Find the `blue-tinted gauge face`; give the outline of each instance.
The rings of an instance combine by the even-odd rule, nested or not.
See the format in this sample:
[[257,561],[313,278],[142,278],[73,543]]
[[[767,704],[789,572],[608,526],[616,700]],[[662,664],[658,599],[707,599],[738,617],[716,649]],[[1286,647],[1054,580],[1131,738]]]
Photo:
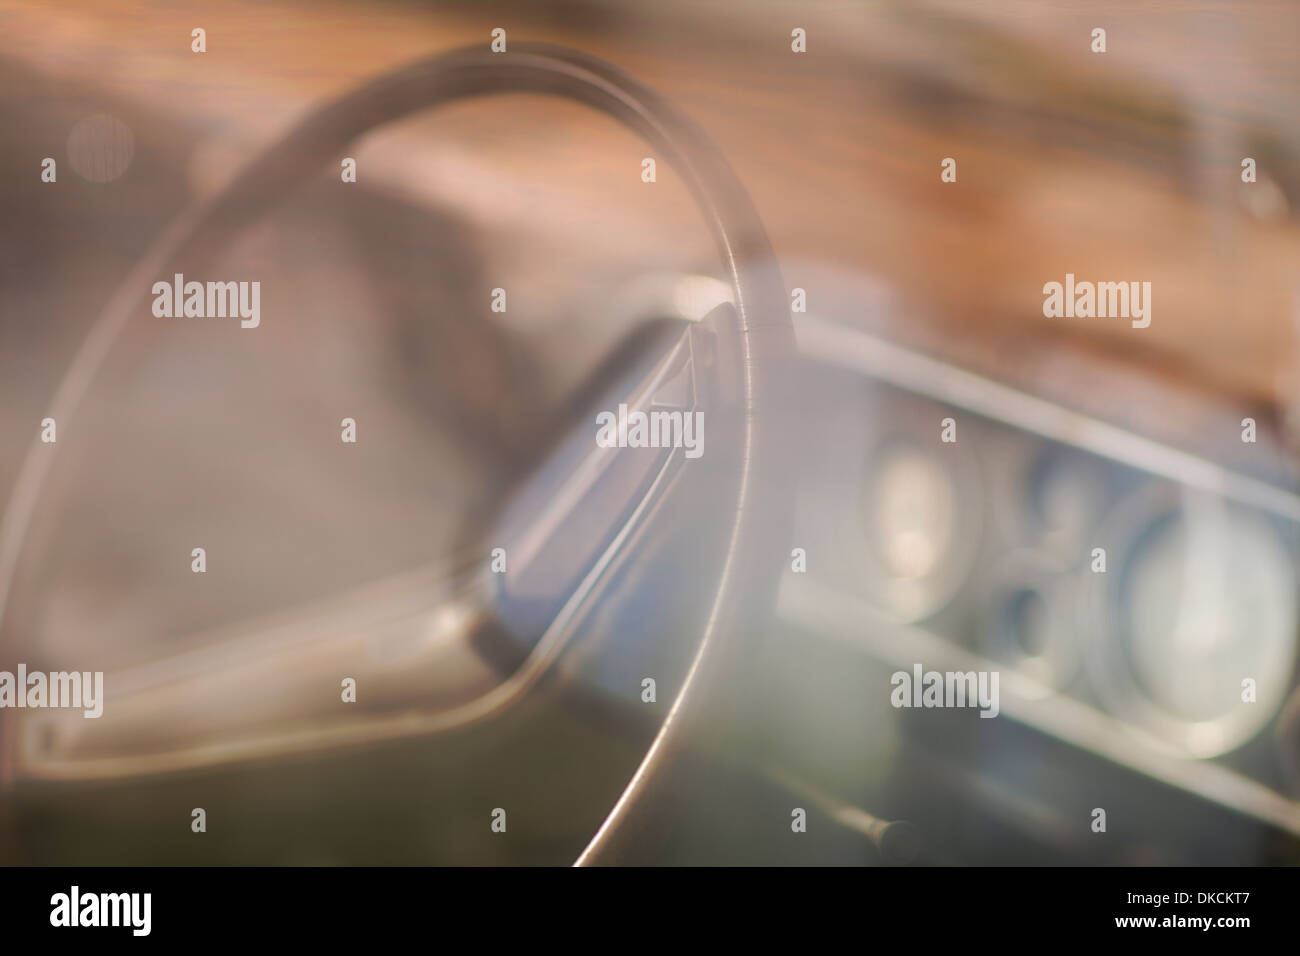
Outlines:
[[1110,564],[1105,575],[1092,575],[1097,614],[1087,620],[1097,632],[1091,646],[1089,683],[1111,712],[1138,730],[1196,757],[1211,757],[1239,748],[1269,724],[1284,704],[1295,666],[1297,613],[1293,551],[1286,537],[1286,526],[1255,509],[1226,502],[1217,496],[1151,484],[1117,507],[1099,536],[1111,546]]
[[1290,560],[1275,528],[1267,521],[1215,502],[1191,500],[1186,508],[1158,516],[1141,532],[1124,564],[1117,618],[1125,654],[1138,688],[1157,708],[1193,726],[1193,747],[1218,749],[1226,743],[1215,723],[1243,711],[1240,681],[1251,678],[1265,697],[1253,706],[1267,713],[1275,712],[1294,656],[1296,605]]
[[1062,554],[1078,554],[1105,506],[1106,475],[1096,462],[1080,454],[1053,447],[1039,456],[1031,467],[1027,484],[1024,508],[1043,546]]

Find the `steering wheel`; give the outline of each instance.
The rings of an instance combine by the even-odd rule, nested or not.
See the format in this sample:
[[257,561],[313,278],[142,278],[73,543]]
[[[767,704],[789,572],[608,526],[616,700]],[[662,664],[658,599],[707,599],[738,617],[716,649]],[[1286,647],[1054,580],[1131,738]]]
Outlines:
[[[316,111],[247,166],[224,190],[184,211],[168,226],[108,301],[57,388],[48,413],[62,426],[72,419],[117,337],[143,304],[154,280],[180,270],[176,266],[219,251],[306,180],[306,173],[334,161],[348,143],[375,127],[421,110],[470,97],[507,93],[544,93],[575,100],[609,115],[639,135],[676,170],[690,190],[714,239],[731,294],[731,303],[713,310],[700,325],[717,345],[709,363],[699,363],[689,341],[674,351],[676,366],[656,365],[657,384],[685,363],[700,393],[710,395],[711,458],[724,464],[716,479],[717,556],[703,572],[713,582],[706,616],[687,668],[653,740],[618,800],[577,861],[580,865],[615,855],[616,836],[679,741],[694,707],[744,661],[746,649],[773,597],[788,551],[791,513],[787,471],[791,463],[789,375],[783,369],[795,350],[787,295],[769,239],[746,191],[707,134],[663,97],[606,62],[578,51],[541,44],[513,44],[508,53],[472,46],[425,59],[369,82]],[[652,518],[652,497],[665,493],[663,483],[629,483],[615,534],[591,548],[573,592],[560,595],[547,626],[515,673],[487,693],[419,720],[397,720],[378,736],[432,733],[483,718],[520,699],[567,639],[562,619],[590,599],[593,586],[618,554],[635,544],[631,523]],[[58,447],[36,440],[27,452],[0,526],[0,627],[29,525]],[[557,511],[553,503],[558,489],[572,489],[573,472],[596,451],[580,447],[576,455],[547,463],[507,524],[518,537],[545,535],[549,541],[571,542],[580,507]],[[363,736],[342,732],[328,737],[331,743],[356,742]],[[618,468],[601,466],[583,473],[597,481]],[[217,762],[222,754],[199,752],[194,761]],[[674,469],[698,467],[669,453]],[[608,456],[636,456],[638,449],[617,449]],[[274,751],[253,746],[248,756]]]

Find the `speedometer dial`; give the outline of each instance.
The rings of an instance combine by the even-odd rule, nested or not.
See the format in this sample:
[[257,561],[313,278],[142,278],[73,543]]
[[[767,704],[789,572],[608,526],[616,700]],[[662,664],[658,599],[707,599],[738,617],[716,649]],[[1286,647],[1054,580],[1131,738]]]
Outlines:
[[1295,658],[1296,604],[1289,552],[1277,528],[1263,516],[1207,495],[1164,492],[1142,494],[1120,509],[1110,525],[1117,538],[1129,527],[1111,567],[1102,620],[1107,629],[1094,670],[1096,689],[1117,711],[1150,732],[1199,756],[1212,756],[1242,745],[1267,723],[1283,703]]

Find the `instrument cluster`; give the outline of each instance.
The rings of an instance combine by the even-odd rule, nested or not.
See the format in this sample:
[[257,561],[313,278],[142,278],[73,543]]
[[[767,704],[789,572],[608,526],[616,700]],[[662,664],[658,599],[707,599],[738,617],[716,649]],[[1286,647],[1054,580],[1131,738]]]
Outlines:
[[1004,716],[1099,757],[1300,835],[1296,594],[1300,500],[1288,489],[1210,460],[980,376],[862,329],[809,315],[797,322],[801,349],[809,363],[808,388],[822,392],[808,407],[837,410],[808,423],[815,462],[805,471],[795,531],[808,556],[809,573],[787,573],[781,600],[783,614],[904,671],[914,666],[1001,672]]

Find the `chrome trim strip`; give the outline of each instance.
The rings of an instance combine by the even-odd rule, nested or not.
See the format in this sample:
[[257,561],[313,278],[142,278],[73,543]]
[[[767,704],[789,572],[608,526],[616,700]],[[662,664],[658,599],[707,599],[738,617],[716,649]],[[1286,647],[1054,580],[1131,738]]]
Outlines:
[[[899,623],[856,597],[786,574],[778,595],[778,615],[788,623],[798,625],[897,667],[911,668],[917,660],[938,671],[997,671],[1000,675],[1000,713],[1064,742],[1197,796],[1300,836],[1300,805],[1232,769],[1207,761],[1193,759],[1093,707],[1067,697],[1009,667],[956,646],[924,628]],[[845,621],[853,622],[854,636],[845,635]]]
[[826,363],[865,374],[902,389],[969,410],[1035,434],[1155,475],[1261,509],[1293,522],[1300,522],[1300,496],[1167,445],[1080,413],[850,327],[808,314],[795,316],[796,339],[803,353]]

